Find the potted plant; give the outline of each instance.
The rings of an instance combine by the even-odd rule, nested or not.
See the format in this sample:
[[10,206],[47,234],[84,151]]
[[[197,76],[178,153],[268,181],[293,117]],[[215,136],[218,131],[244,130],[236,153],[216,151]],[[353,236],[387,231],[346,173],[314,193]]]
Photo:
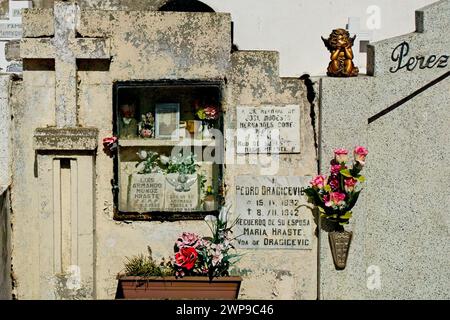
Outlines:
[[239,256],[235,251],[231,229],[233,225],[229,227],[222,214],[218,217],[208,215],[205,219],[212,232],[212,237],[202,237],[194,233],[184,232],[177,238],[174,247],[174,256],[168,260],[163,260],[158,264],[153,260],[150,249],[149,257],[140,256],[129,258],[125,265],[124,273],[118,275],[118,286],[116,298],[121,299],[236,299],[238,296],[242,277],[230,275],[230,267],[238,260]]
[[365,159],[368,153],[367,149],[361,146],[357,146],[354,150],[354,160],[351,167],[347,166],[348,158],[348,150],[344,149],[336,149],[334,152],[335,156],[331,163],[331,171],[329,176],[323,175],[317,175],[310,183],[312,185],[304,190],[310,202],[317,206],[321,214],[320,217],[330,221],[334,230],[328,234],[334,262],[337,269],[341,270],[345,268],[352,236],[352,232],[344,230],[344,226],[348,224],[352,214],[351,210],[355,205],[362,190],[359,188],[359,184],[364,182],[365,178],[360,173],[365,164]]

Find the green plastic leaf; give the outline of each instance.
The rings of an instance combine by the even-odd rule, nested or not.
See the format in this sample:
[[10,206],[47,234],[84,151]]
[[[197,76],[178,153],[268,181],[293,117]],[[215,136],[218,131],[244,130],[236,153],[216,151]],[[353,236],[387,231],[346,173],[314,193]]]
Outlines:
[[304,188],[304,193],[309,197],[314,197],[314,196],[316,192],[313,188],[309,187],[305,189]]
[[364,183],[366,180],[364,176],[360,175],[361,176],[357,177],[357,179],[360,183]]
[[324,189],[326,192],[330,192],[331,190],[331,186],[330,185],[326,185],[325,184]]
[[347,169],[343,169],[341,170],[340,171],[341,175],[345,176],[346,177],[350,177],[348,178],[352,177],[352,176],[349,170]]
[[355,205],[358,199],[359,195],[362,190],[358,191],[352,194],[349,200],[348,199],[348,203],[347,210],[351,210]]
[[341,219],[345,219],[347,220],[351,218],[352,217],[352,213],[351,211],[347,211],[344,215],[340,216]]

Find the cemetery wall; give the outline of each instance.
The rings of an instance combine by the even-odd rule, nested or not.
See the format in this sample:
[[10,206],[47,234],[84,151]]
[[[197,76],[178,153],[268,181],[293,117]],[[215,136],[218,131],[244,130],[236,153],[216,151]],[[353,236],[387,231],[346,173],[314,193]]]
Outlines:
[[[41,240],[48,235],[32,226],[40,226],[52,213],[53,199],[48,190],[52,190],[52,155],[42,151],[36,156],[33,141],[35,129],[55,126],[55,72],[46,70],[25,70],[23,74],[23,87],[19,82],[13,86],[14,132],[15,147],[13,204],[15,232],[13,240],[17,265],[14,270],[18,279],[17,292],[19,298],[89,298],[89,291],[98,299],[114,298],[117,285],[116,274],[122,270],[126,257],[147,252],[147,245],[151,246],[155,260],[172,255],[175,238],[185,230],[207,235],[209,230],[204,221],[151,222],[147,221],[119,221],[114,219],[114,206],[111,182],[113,176],[113,161],[102,149],[102,139],[112,135],[113,85],[115,81],[131,81],[167,79],[207,80],[222,81],[224,128],[234,129],[236,125],[236,108],[238,104],[257,108],[264,105],[297,105],[299,139],[297,143],[300,153],[279,155],[280,168],[275,174],[283,176],[297,176],[314,175],[316,168],[316,155],[309,103],[306,96],[306,88],[300,79],[279,79],[279,58],[276,52],[239,52],[231,57],[230,18],[229,14],[195,14],[113,11],[106,13],[100,10],[82,10],[78,32],[81,37],[110,37],[112,60],[108,71],[97,70],[94,61],[89,71],[78,70],[78,97],[77,118],[81,128],[98,128],[98,138],[93,170],[80,176],[80,183],[91,186],[95,191],[77,190],[76,197],[89,199],[94,194],[94,236],[84,244],[93,250],[91,284],[85,283],[74,293],[57,291],[58,280],[43,271],[42,261],[52,261],[51,244]],[[315,223],[310,212],[305,208],[303,214],[308,215],[310,230],[308,250],[264,249],[244,250],[246,254],[238,268],[244,278],[241,290],[241,299],[316,299],[316,248]],[[43,9],[26,11],[24,15],[24,34],[26,41],[54,34],[51,11]],[[226,186],[226,201],[232,203],[236,201],[234,190],[236,175],[260,176],[266,173],[245,160],[245,155],[238,156],[231,150],[234,161],[243,160],[242,164],[225,164]],[[226,145],[233,148],[234,138],[226,137]],[[41,260],[40,267],[31,273],[28,266],[39,266]],[[233,207],[232,218],[238,214]]]
[[10,87],[10,75],[0,75],[0,123],[2,124],[0,127],[0,194],[4,190],[10,185],[11,179],[11,114],[9,101]]
[[351,150],[356,145],[367,146],[369,153],[364,171],[367,181],[355,208],[349,229],[354,233],[346,269],[342,271],[335,271],[333,264],[326,231],[322,231],[321,252],[321,289],[320,297],[326,299],[448,299],[449,275],[449,216],[447,208],[448,197],[443,190],[449,189],[449,174],[448,159],[450,155],[450,147],[448,143],[450,113],[449,104],[450,85],[448,64],[450,43],[446,33],[449,27],[450,1],[444,0],[416,12],[418,32],[377,42],[371,45],[368,68],[373,76],[341,79],[331,78],[321,78],[320,160],[322,173],[328,173],[333,149],[344,147]]

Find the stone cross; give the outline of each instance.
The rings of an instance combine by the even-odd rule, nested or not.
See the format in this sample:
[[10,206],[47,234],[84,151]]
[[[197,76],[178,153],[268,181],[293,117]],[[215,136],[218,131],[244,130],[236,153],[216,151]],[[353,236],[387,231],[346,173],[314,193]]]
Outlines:
[[76,3],[55,1],[54,10],[54,37],[50,38],[24,38],[21,42],[21,57],[24,59],[53,59],[55,63],[55,102],[56,124],[57,128],[74,127],[77,125],[77,59],[110,59],[110,46],[109,39],[95,38],[78,38],[76,34],[76,25],[79,20],[80,11],[79,7]]
[[[373,32],[370,30],[363,30],[361,27],[360,17],[349,17],[348,19],[347,28],[351,36],[356,35],[356,40],[354,44],[354,52],[355,60],[362,73],[366,72],[366,66],[365,64],[366,60],[367,44],[372,40],[373,36]],[[365,42],[365,47],[363,51],[361,51],[361,44]]]

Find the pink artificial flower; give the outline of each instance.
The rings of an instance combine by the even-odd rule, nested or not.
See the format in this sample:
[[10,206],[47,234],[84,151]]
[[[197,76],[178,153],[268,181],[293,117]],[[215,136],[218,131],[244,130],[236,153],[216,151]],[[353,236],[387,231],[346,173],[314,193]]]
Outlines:
[[200,245],[201,241],[201,238],[196,234],[195,233],[183,232],[176,242],[176,244],[178,248],[191,247],[196,248]]
[[334,164],[336,165],[332,165],[331,168],[331,173],[334,175],[340,174],[339,173],[341,169],[341,164]]
[[348,178],[344,180],[345,188],[346,191],[349,192],[353,191],[355,186],[357,182],[357,180],[353,178]]
[[334,151],[335,157],[335,161],[338,163],[344,163],[348,161],[348,150],[343,148],[339,148],[341,149],[335,149]]
[[357,146],[354,150],[354,155],[355,161],[363,165],[365,164],[365,159],[368,153],[368,150],[365,148],[361,146]]
[[326,195],[323,197],[324,203],[325,201],[325,206],[329,207],[342,205],[341,204],[344,202],[346,196],[344,193],[336,192],[332,192],[328,195]]
[[147,129],[143,128],[140,133],[142,137],[147,138],[148,138],[152,137],[153,133],[154,132],[150,129]]
[[322,189],[326,183],[327,177],[323,175],[319,175],[315,177],[310,183],[313,187],[318,187],[316,188]]
[[339,180],[335,177],[334,177],[330,179],[329,184],[333,191],[334,190],[338,190],[339,188]]

